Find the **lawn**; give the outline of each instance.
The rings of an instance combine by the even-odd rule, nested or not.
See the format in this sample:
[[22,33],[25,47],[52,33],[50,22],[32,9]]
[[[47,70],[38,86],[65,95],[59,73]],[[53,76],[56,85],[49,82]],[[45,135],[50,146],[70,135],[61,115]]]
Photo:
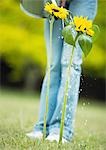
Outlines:
[[[38,112],[39,108],[39,95],[36,95],[32,93],[18,92],[1,91],[0,94],[0,150],[57,150],[58,148],[56,142],[50,143],[46,141],[45,142],[36,140],[32,140],[28,139],[25,135],[25,133],[31,131],[35,122],[37,121]],[[85,99],[86,100],[81,100],[78,105],[76,116],[75,129],[75,135],[71,143],[62,145],[60,149],[65,150],[105,150],[106,148],[106,113],[105,105],[96,103],[93,102]]]

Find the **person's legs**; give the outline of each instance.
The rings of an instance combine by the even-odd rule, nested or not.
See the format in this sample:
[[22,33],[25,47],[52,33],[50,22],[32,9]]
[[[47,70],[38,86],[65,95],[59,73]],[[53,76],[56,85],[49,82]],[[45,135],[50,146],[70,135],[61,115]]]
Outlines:
[[[63,137],[67,139],[67,140],[71,139],[71,138],[73,134],[73,122],[76,109],[76,107],[78,99],[78,94],[80,81],[81,67],[82,60],[81,51],[80,47],[77,44],[77,48],[75,50],[74,60],[72,66],[71,65],[70,80],[68,94],[68,99],[66,111],[66,114],[64,128],[64,133]],[[61,81],[59,90],[57,100],[58,100],[57,104],[56,109],[50,123],[50,129],[49,127],[50,133],[52,132],[58,134],[59,134],[60,130],[60,126],[62,110],[63,101],[64,93],[64,89],[65,83],[67,79],[67,74],[66,74],[68,66],[69,60],[69,58],[71,54],[72,47],[69,45],[65,43],[64,44],[62,56],[61,63],[61,72],[62,76],[61,77]]]
[[[75,118],[75,114],[78,100],[79,87],[80,83],[81,67],[82,59],[82,52],[80,47],[78,43],[77,42],[76,47],[74,53],[74,57],[73,62],[71,68],[70,77],[70,81],[68,95],[68,100],[67,104],[65,120],[63,137],[68,140],[70,141],[72,138],[74,132],[74,128],[73,123]],[[72,48],[73,47],[69,45],[65,43],[64,43],[62,55],[61,62],[61,81],[58,93],[57,99],[57,103],[55,111],[50,123],[49,130],[50,134],[51,133],[59,134],[60,130],[60,124],[61,120],[62,108],[64,92],[64,86],[67,78],[66,74],[68,66],[69,60],[71,54]],[[94,19],[96,12],[96,0],[87,0],[89,1],[81,0],[72,0],[72,2],[70,4],[70,9],[75,17],[75,15],[80,16],[88,16],[88,19]]]
[[[54,22],[53,33],[53,47],[51,65],[51,73],[50,80],[51,78],[50,84],[49,101],[48,113],[47,118],[47,128],[48,130],[49,123],[52,117],[57,103],[57,99],[58,89],[60,84],[61,66],[61,57],[62,45],[63,43],[61,37],[62,25],[61,20],[57,20]],[[41,91],[40,100],[40,107],[39,118],[38,122],[34,125],[34,130],[37,131],[43,131],[44,119],[45,109],[46,101],[45,103],[46,98],[47,80],[48,73],[46,67],[46,74],[44,78]],[[46,41],[47,55],[47,61],[50,57],[50,42],[49,44],[50,39],[49,30],[49,23],[47,19],[45,22],[45,37]],[[47,129],[47,133],[48,135],[48,131]]]

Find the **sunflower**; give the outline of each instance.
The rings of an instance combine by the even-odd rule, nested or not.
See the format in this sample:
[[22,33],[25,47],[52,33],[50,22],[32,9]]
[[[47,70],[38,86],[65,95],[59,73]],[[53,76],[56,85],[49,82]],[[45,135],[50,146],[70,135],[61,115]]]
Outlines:
[[57,18],[63,19],[67,19],[66,18],[69,14],[68,10],[62,7],[58,7],[58,6],[52,3],[47,2],[44,8],[44,10],[48,12],[49,14],[53,15]]
[[88,35],[93,36],[94,34],[94,32],[92,28],[92,21],[91,20],[87,20],[87,17],[83,17],[81,16],[79,17],[75,16],[74,18],[74,22],[76,31],[80,32],[78,31],[80,31],[87,34]]

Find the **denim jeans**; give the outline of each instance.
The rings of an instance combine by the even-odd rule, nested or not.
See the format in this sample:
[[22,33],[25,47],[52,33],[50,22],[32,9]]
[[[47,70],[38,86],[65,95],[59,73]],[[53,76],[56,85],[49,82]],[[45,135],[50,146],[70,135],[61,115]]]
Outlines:
[[[61,20],[57,20],[54,22],[53,33],[53,47],[51,67],[50,66],[51,76],[50,88],[49,99],[49,105],[47,117],[47,135],[50,133],[54,133],[59,134],[60,128],[60,123],[61,119],[62,109],[63,100],[65,83],[67,78],[66,73],[68,66],[70,55],[71,55],[72,47],[64,42],[62,38],[61,39],[62,24]],[[72,139],[74,132],[74,126],[75,114],[77,106],[79,94],[80,77],[81,73],[82,56],[82,52],[80,47],[78,43],[77,43],[75,48],[73,62],[71,67],[70,78],[70,82],[68,92],[68,99],[67,103],[65,120],[64,127],[63,137],[69,141]],[[69,8],[73,14],[75,17],[75,15],[80,16],[88,16],[88,19],[94,20],[97,10],[97,0],[72,0],[70,3]],[[34,130],[37,131],[43,131],[44,118],[45,108],[46,93],[47,85],[47,78],[48,74],[46,68],[46,73],[43,82],[41,90],[40,101],[40,107],[39,118],[38,122],[34,125]],[[49,58],[50,50],[49,39],[50,41],[49,34],[49,24],[48,20],[45,20],[45,34],[47,53],[47,61]]]

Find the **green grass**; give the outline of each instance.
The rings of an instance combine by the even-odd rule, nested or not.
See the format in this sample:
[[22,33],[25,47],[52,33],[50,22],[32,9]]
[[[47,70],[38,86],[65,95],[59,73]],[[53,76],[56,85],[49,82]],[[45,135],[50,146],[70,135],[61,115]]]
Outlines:
[[[37,121],[39,105],[39,95],[35,96],[33,93],[27,94],[20,92],[21,93],[14,92],[2,91],[0,94],[0,146],[0,150],[58,150],[57,143],[54,142],[52,143],[35,140],[31,140],[26,137],[24,133],[31,131],[35,122]],[[79,103],[76,115],[75,130],[75,135],[71,143],[62,145],[63,146],[59,149],[66,150],[105,150],[106,148],[106,119],[105,114],[106,116],[106,110],[104,105],[102,104],[92,103],[85,100],[84,100]]]

